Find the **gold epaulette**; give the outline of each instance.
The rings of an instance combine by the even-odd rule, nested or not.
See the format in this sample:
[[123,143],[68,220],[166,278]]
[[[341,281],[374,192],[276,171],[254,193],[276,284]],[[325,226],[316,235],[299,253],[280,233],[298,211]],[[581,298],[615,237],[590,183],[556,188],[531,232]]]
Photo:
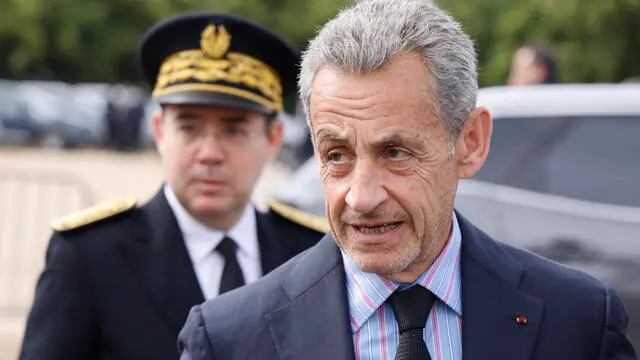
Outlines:
[[133,208],[138,202],[132,198],[127,198],[103,203],[78,211],[53,220],[50,224],[53,229],[59,232],[71,230],[108,218],[115,215],[120,214]]
[[273,200],[267,202],[268,207],[280,215],[294,222],[319,232],[326,233],[330,232],[330,227],[328,221],[323,217],[311,214],[298,209],[292,206]]

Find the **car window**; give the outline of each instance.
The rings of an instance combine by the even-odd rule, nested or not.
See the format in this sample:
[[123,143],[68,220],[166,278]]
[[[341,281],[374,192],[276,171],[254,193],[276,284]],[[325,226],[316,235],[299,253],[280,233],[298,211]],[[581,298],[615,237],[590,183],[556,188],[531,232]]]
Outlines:
[[548,193],[603,203],[630,206],[640,206],[640,141],[637,136],[640,132],[640,116],[636,118],[626,117],[617,117],[613,118],[601,117],[574,119],[573,130],[553,149],[548,158]]
[[543,153],[549,151],[568,126],[567,122],[560,118],[495,118],[489,156],[484,165],[473,179],[503,185],[512,186],[529,190],[543,191],[547,188]]
[[640,141],[636,138],[640,132],[640,117],[543,118],[495,119],[490,154],[485,164],[473,179],[539,192],[610,204],[629,206],[640,206],[640,193],[638,189],[640,182]]

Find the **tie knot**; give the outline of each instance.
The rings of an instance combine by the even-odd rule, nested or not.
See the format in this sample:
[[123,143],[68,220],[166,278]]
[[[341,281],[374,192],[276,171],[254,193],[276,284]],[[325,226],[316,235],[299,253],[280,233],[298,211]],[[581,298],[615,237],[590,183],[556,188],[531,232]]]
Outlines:
[[224,260],[231,258],[231,257],[235,258],[236,253],[237,245],[234,240],[227,236],[225,236],[221,241],[216,248],[216,252],[217,251],[222,254],[222,256],[226,259]]
[[397,291],[392,294],[387,301],[391,303],[396,320],[399,328],[399,332],[402,333],[407,330],[414,329],[424,329],[431,308],[435,300],[434,295],[428,290],[421,286],[417,285],[403,291]]

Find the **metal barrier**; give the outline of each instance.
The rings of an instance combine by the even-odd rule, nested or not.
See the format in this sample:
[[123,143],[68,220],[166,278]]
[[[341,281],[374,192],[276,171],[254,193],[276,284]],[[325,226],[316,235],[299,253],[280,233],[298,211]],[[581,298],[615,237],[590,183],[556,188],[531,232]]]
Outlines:
[[44,264],[45,252],[51,233],[49,223],[51,219],[94,204],[94,194],[88,183],[81,177],[59,172],[12,169],[0,168],[0,316],[25,316],[32,301],[35,284]]

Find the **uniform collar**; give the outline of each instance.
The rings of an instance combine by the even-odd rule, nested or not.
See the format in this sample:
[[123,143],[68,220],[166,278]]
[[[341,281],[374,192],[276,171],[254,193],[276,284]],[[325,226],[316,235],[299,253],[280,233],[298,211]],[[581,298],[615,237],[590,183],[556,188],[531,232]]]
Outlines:
[[170,186],[165,185],[163,190],[169,205],[174,213],[177,221],[182,233],[185,243],[194,262],[200,261],[208,256],[217,246],[223,238],[225,234],[232,238],[239,247],[239,251],[244,253],[251,258],[259,258],[259,249],[257,235],[255,208],[251,204],[247,204],[241,217],[237,223],[226,233],[219,230],[210,228],[193,218],[181,204]]

